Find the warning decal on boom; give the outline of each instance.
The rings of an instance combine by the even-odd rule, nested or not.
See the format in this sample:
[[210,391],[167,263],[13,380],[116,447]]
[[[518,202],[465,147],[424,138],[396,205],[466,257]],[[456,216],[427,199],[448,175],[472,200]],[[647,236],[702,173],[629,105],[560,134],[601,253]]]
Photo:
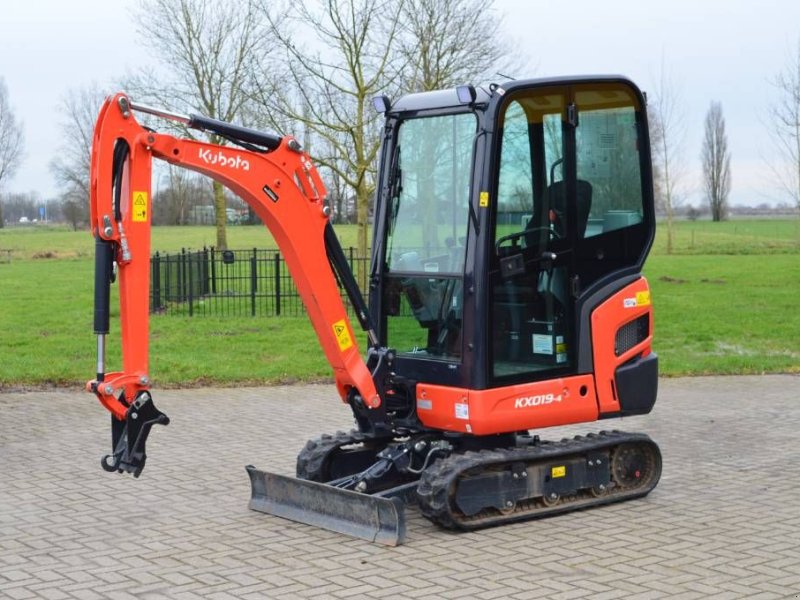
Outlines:
[[132,220],[135,222],[147,222],[148,193],[143,191],[135,191],[133,194],[133,213]]
[[343,319],[333,324],[333,330],[339,346],[340,350],[344,351],[354,346],[347,327],[346,321]]

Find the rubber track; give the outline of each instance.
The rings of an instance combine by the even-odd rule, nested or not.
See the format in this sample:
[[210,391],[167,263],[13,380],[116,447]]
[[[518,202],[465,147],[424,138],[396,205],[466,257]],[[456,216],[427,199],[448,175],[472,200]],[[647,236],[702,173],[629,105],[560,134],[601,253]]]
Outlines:
[[[447,529],[470,530],[537,518],[644,496],[654,488],[658,481],[661,471],[661,455],[656,444],[645,434],[614,431],[586,435],[554,442],[544,442],[540,445],[519,448],[473,451],[457,454],[438,460],[423,473],[417,491],[419,506],[424,516]],[[458,478],[466,472],[513,463],[525,462],[529,464],[581,456],[596,450],[609,450],[613,460],[614,449],[623,444],[639,444],[649,447],[655,460],[654,471],[641,488],[626,489],[621,486],[612,486],[603,496],[595,497],[588,491],[580,491],[573,496],[561,498],[555,506],[545,506],[540,498],[520,501],[512,513],[504,514],[490,508],[470,517],[460,514],[451,502]]]
[[344,446],[376,440],[356,430],[352,430],[348,432],[338,431],[334,434],[325,434],[308,441],[297,457],[296,474],[298,478],[312,481],[323,482],[327,480],[324,473],[328,457],[336,450]]

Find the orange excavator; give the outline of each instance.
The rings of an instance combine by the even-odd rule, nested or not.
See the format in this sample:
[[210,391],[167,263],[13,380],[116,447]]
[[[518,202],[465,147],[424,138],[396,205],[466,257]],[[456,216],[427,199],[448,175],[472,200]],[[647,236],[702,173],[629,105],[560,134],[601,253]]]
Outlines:
[[[91,168],[91,221],[96,250],[94,331],[97,335],[97,375],[87,386],[112,414],[112,452],[101,460],[105,470],[140,474],[146,462],[145,444],[152,427],[170,420],[154,406],[148,363],[148,333],[152,160],[157,159],[196,171],[224,184],[252,207],[274,237],[284,257],[333,374],[339,397],[352,411],[356,428],[310,440],[298,454],[296,478],[247,467],[252,487],[250,508],[389,545],[403,542],[405,504],[415,504],[428,519],[449,529],[469,530],[642,497],[656,486],[662,469],[659,447],[646,435],[613,431],[554,441],[539,439],[542,428],[650,413],[657,396],[658,356],[652,351],[653,313],[648,283],[640,273],[656,232],[645,96],[631,81],[617,75],[516,81],[373,99],[385,118],[376,193],[368,301],[362,295],[330,223],[325,186],[310,158],[295,140],[196,115],[182,115],[134,103],[121,92],[105,100],[95,127]],[[156,132],[137,122],[135,113],[147,113],[220,136],[232,144],[223,146]],[[107,373],[105,354],[110,308],[110,284],[119,283],[122,370]],[[368,344],[363,356],[340,291],[343,287]]]

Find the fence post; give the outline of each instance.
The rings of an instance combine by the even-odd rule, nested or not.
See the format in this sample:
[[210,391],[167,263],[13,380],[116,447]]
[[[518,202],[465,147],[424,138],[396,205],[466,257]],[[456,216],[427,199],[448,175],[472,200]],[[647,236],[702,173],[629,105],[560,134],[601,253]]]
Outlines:
[[160,269],[160,256],[157,251],[151,261],[152,285],[152,305],[151,310],[156,311],[161,309],[161,292]]
[[208,265],[209,253],[207,247],[204,246],[202,251],[201,274],[201,295],[208,295],[210,287],[209,282],[209,263]]
[[186,266],[186,249],[182,247],[179,262],[179,302],[185,302],[187,297],[186,282]]
[[[189,316],[193,317],[193,287],[192,262],[197,263],[198,253],[189,253],[186,257],[187,263],[186,265],[188,289],[188,294]],[[193,262],[193,256],[195,260]]]
[[256,301],[257,279],[257,250],[255,247],[253,250],[253,254],[250,260],[251,268],[251,316],[256,316]]
[[165,262],[164,269],[164,288],[163,299],[164,303],[171,301],[171,294],[170,296],[172,279],[171,274],[171,265],[170,256],[168,253],[164,258]]
[[275,298],[275,310],[276,316],[280,316],[281,312],[281,281],[280,272],[281,268],[280,261],[281,263],[280,253],[276,252],[274,256]]
[[217,294],[216,276],[216,272],[215,249],[213,245],[210,249],[211,273],[211,294]]

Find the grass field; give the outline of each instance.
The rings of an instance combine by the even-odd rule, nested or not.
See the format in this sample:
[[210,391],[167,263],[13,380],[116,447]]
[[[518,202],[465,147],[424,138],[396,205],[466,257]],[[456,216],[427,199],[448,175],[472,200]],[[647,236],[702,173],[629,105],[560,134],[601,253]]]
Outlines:
[[659,353],[661,372],[671,375],[696,374],[732,374],[800,371],[800,320],[797,316],[800,294],[800,255],[779,254],[775,255],[713,256],[651,256],[644,271],[651,285],[655,312],[655,349]]
[[[693,255],[712,254],[755,254],[796,253],[800,252],[800,219],[789,218],[780,220],[755,219],[749,220],[734,220],[715,223],[708,221],[679,221],[675,223],[675,231],[673,241],[673,254],[689,254]],[[660,224],[654,250],[654,254],[665,254],[667,245],[666,224]]]
[[[662,373],[668,375],[723,373],[800,372],[800,320],[796,316],[800,295],[800,221],[684,222],[678,224],[674,255],[666,255],[663,226],[645,270],[652,287],[656,316],[656,348],[661,358]],[[76,386],[93,376],[95,340],[92,331],[93,241],[87,232],[72,232],[65,229],[15,228],[0,230],[0,388],[52,385]],[[151,376],[159,387],[208,383],[228,385],[255,384],[331,378],[329,368],[318,347],[314,334],[306,318],[194,317],[155,315],[151,320]],[[212,245],[214,236],[212,227],[166,227],[153,229],[153,250],[168,251]],[[262,227],[233,227],[228,230],[231,248],[275,247]],[[355,243],[355,226],[336,229],[346,247]],[[112,343],[108,365],[117,368],[119,352]]]
[[[0,229],[0,261],[11,259],[50,258],[64,259],[75,258],[92,258],[94,251],[94,241],[87,230],[75,232],[64,227],[17,227],[13,228]],[[199,249],[215,245],[216,238],[214,228],[210,226],[172,226],[152,228],[152,252],[179,252],[182,248]],[[227,228],[228,246],[233,249],[266,248],[277,248],[276,244],[266,228],[262,226],[231,226]],[[356,226],[337,226],[336,230],[343,247],[356,246]]]

